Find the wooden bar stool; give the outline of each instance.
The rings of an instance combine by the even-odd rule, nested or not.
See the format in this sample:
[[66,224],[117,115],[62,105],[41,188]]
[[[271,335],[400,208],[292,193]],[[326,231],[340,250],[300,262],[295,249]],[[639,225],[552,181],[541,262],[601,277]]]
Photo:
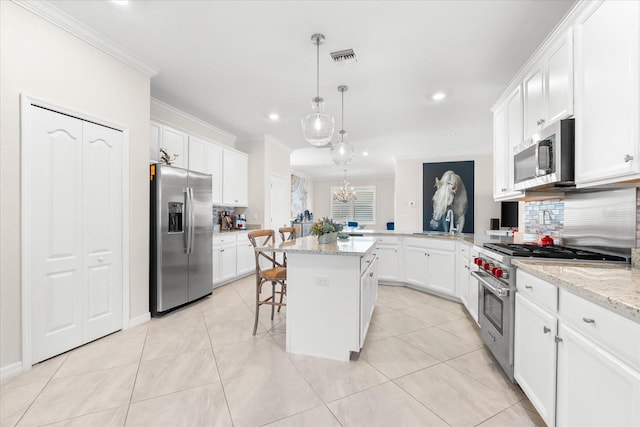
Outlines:
[[[274,319],[275,306],[278,306],[278,313],[282,307],[287,305],[283,302],[283,298],[286,294],[286,267],[275,259],[275,252],[264,250],[265,251],[255,250],[256,275],[256,299],[255,320],[254,324],[253,335],[256,334],[259,317],[259,309],[262,304],[271,305],[271,320]],[[268,229],[262,229],[248,232],[248,237],[254,248],[273,246],[275,245],[275,234],[274,230]],[[264,299],[260,297],[262,286],[266,282],[270,282],[272,289],[271,296]],[[268,269],[261,265],[261,259],[263,263],[268,265]],[[276,300],[276,294],[280,295],[278,303]]]
[[[296,231],[295,227],[280,227],[279,232],[282,242],[288,241],[297,239],[296,238]],[[283,264],[286,268],[287,260],[286,253],[283,253]]]

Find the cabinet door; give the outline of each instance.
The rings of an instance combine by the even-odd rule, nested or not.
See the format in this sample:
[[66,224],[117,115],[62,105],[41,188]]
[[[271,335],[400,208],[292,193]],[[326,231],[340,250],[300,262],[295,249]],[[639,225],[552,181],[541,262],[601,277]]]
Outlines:
[[540,415],[549,426],[553,426],[555,422],[556,376],[556,348],[555,337],[557,333],[557,320],[556,316],[544,310],[520,294],[516,293],[514,345],[514,377],[535,407]]
[[223,156],[223,204],[234,206],[247,206],[248,202],[248,159],[246,155],[232,150],[224,149]]
[[570,29],[565,36],[560,38],[555,44],[551,46],[543,61],[545,73],[544,78],[544,104],[545,126],[572,115],[573,113],[573,33]]
[[454,253],[450,252],[433,249],[427,249],[428,255],[427,254],[428,265],[428,279],[427,283],[428,287],[441,293],[453,296],[455,295],[455,257]]
[[162,133],[162,125],[158,123],[154,122],[150,122],[150,148],[150,163],[155,163],[159,162],[159,149],[161,145]]
[[557,426],[579,426],[584,427],[595,426],[640,426],[640,373],[626,365],[581,334],[560,322],[559,334],[562,340],[558,345],[557,412]]
[[469,303],[469,260],[462,256],[458,255],[457,259],[456,272],[456,285],[457,295],[460,299],[468,311],[469,309],[468,305]]
[[245,274],[255,270],[255,258],[254,251],[253,247],[250,242],[244,239],[243,238],[241,242],[239,238],[237,245],[237,275]]
[[494,120],[493,124],[494,130],[494,145],[493,149],[494,159],[494,187],[493,191],[494,199],[498,199],[504,196],[508,189],[507,186],[508,162],[507,163],[508,143],[506,123],[507,112],[506,114],[506,103],[494,111]]
[[222,265],[221,268],[222,280],[225,281],[234,278],[236,275],[236,264],[237,258],[236,249],[236,245],[235,243],[231,245],[225,245],[220,249],[221,253],[221,261]]
[[222,173],[223,151],[222,147],[214,144],[207,144],[205,151],[206,154],[207,164],[204,172],[212,175],[212,201],[213,205],[222,203],[222,195],[223,191],[222,187],[223,179]]
[[161,148],[165,148],[167,152],[171,157],[176,156],[176,161],[171,165],[178,167],[188,169],[188,135],[184,133],[166,126],[163,126],[163,134]]
[[405,281],[410,284],[418,286],[427,289],[427,278],[428,260],[427,251],[423,248],[408,246],[405,249]]
[[236,190],[237,206],[248,206],[248,156],[241,153],[237,153],[236,166]]
[[544,124],[543,101],[543,71],[541,66],[537,67],[525,77],[523,85],[524,89],[524,135],[525,139],[532,138],[537,141],[540,136],[540,129]]
[[639,173],[638,121],[639,117],[638,92],[639,18],[640,1],[606,1],[600,4],[594,3],[583,16],[579,17],[575,30],[576,81],[575,86],[576,150],[575,179],[578,186],[585,186],[609,183],[631,178]]
[[206,170],[207,161],[206,156],[207,155],[206,148],[210,143],[202,139],[193,136],[189,136],[188,162],[188,166],[189,170],[202,173],[208,173]]
[[479,297],[479,284],[477,279],[469,274],[469,302],[467,308],[472,318],[478,323]]
[[384,280],[395,281],[399,280],[398,273],[398,251],[397,246],[391,246],[381,245],[376,248],[378,259],[378,274],[380,280]]

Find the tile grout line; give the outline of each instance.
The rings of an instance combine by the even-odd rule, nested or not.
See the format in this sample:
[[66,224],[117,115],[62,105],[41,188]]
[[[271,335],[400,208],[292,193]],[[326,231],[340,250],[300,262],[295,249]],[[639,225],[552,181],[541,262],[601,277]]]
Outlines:
[[[124,422],[123,426],[126,426],[131,405],[132,405],[132,399],[135,389],[138,378],[140,367],[147,342],[149,334],[149,327],[146,328],[144,341],[138,362],[136,373],[131,391],[129,398],[129,401],[127,405],[127,409],[125,415]],[[149,323],[152,321],[150,319]]]

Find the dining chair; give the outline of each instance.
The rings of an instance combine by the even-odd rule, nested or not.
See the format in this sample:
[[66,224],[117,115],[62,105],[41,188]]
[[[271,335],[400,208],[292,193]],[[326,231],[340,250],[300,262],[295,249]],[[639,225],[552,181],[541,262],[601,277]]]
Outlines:
[[[267,229],[248,231],[248,237],[255,251],[256,276],[256,297],[255,320],[254,324],[253,335],[256,334],[259,317],[259,309],[261,305],[271,305],[271,320],[273,320],[276,305],[279,313],[281,308],[287,304],[283,302],[283,298],[286,294],[286,280],[287,274],[285,265],[276,260],[275,253],[268,248],[275,246],[275,230]],[[271,282],[271,295],[261,300],[262,285],[267,282]],[[279,301],[276,301],[276,297],[279,293]],[[262,251],[256,248],[264,248]]]

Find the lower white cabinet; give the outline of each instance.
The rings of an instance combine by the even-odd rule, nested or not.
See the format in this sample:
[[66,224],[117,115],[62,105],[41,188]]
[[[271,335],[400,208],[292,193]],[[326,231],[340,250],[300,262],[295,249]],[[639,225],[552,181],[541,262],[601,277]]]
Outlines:
[[398,237],[380,236],[376,238],[377,242],[376,249],[378,266],[377,268],[379,280],[386,281],[398,281],[399,277],[399,258],[398,254],[399,248],[399,242]]
[[430,238],[414,238],[410,237],[406,239],[405,252],[405,282],[426,290],[434,291],[441,294],[455,296],[455,241],[442,239]]
[[361,349],[364,345],[365,340],[377,299],[378,281],[378,264],[375,252],[371,258],[370,256],[367,265],[361,268],[360,289],[360,347]]
[[553,285],[518,269],[515,320],[515,378],[529,399],[549,426],[569,427],[574,426],[617,426],[624,427],[640,425],[640,325],[564,289],[559,290]]
[[255,252],[253,246],[249,240],[247,233],[237,233],[237,263],[236,274],[239,276],[247,274],[255,271]]
[[236,277],[236,237],[235,233],[226,233],[213,236],[213,249],[212,253],[213,261],[213,283],[215,284],[228,281]]
[[514,377],[548,426],[553,426],[555,422],[556,378],[556,345],[555,338],[557,334],[557,315],[542,308],[518,291],[516,295],[514,345]]

